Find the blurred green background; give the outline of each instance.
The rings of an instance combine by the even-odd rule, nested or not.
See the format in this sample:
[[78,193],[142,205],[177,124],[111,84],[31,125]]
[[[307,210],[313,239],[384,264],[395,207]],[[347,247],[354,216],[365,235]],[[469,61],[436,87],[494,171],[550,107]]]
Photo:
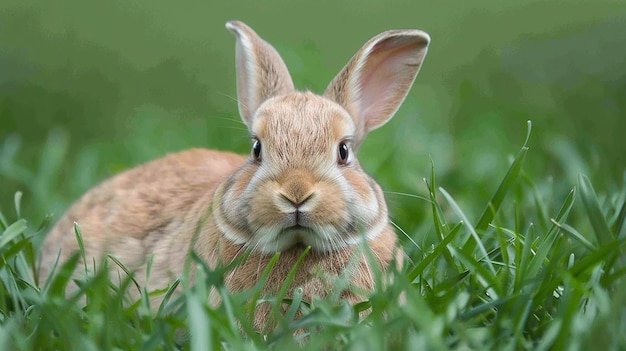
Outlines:
[[[488,200],[526,136],[526,120],[533,120],[531,151],[525,167],[528,176],[543,184],[541,188],[559,198],[574,186],[579,172],[587,173],[598,190],[607,193],[621,185],[626,162],[626,1],[575,1],[331,1],[49,1],[0,1],[0,210],[12,215],[14,191],[24,191],[23,214],[37,221],[49,212],[57,216],[80,194],[99,181],[126,168],[171,152],[192,147],[220,148],[247,154],[250,142],[237,114],[234,63],[234,37],[223,28],[226,20],[241,19],[277,48],[287,63],[298,87],[320,92],[360,46],[373,35],[391,28],[417,28],[428,32],[433,38],[427,59],[406,102],[389,125],[370,134],[359,156],[366,170],[375,176],[386,191],[420,194],[426,191],[422,178],[429,176],[432,157],[439,183],[470,210]],[[407,231],[419,226],[426,203],[404,196],[387,194],[393,218]]]

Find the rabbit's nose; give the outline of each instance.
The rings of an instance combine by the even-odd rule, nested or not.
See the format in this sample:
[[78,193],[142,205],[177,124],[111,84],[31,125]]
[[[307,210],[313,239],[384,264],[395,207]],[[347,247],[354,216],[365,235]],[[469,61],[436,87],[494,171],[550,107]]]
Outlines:
[[290,196],[284,193],[281,193],[282,198],[287,201],[296,209],[298,209],[315,195],[311,191],[308,195],[304,196],[297,196],[299,197]]
[[314,197],[314,193],[313,183],[306,177],[295,176],[283,183],[279,192],[282,199],[291,206],[298,210],[300,208],[309,200]]

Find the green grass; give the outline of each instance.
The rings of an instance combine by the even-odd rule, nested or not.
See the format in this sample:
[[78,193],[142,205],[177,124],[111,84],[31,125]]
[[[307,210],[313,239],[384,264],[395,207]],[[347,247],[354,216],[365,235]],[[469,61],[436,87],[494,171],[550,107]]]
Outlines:
[[[625,57],[626,7],[622,1],[584,0],[558,2],[481,0],[472,2],[366,1],[319,2],[251,1],[191,1],[183,5],[169,1],[96,2],[0,0],[0,317],[0,350],[99,349],[293,349],[295,345],[313,349],[504,349],[626,349],[626,297],[624,241],[626,237],[626,146],[621,135],[626,128],[626,79],[621,58]],[[80,194],[109,176],[166,153],[198,146],[247,153],[249,137],[236,112],[233,38],[223,27],[226,20],[243,19],[276,47],[286,61],[298,87],[320,92],[360,45],[376,33],[393,28],[420,28],[433,37],[428,56],[409,96],[392,121],[366,139],[358,156],[365,170],[382,185],[401,244],[409,258],[400,272],[389,272],[394,284],[372,294],[369,302],[353,307],[322,300],[309,307],[296,296],[286,315],[275,314],[277,329],[255,333],[247,320],[260,290],[231,295],[224,291],[220,272],[202,269],[204,278],[180,297],[171,296],[167,305],[150,307],[148,299],[122,304],[124,291],[137,288],[132,280],[122,281],[103,272],[83,279],[82,290],[64,297],[74,261],[60,267],[48,285],[39,287],[32,268],[42,239],[49,227]],[[223,295],[224,303],[218,309],[205,306],[207,292],[214,286]],[[292,330],[307,327],[311,336],[292,337]],[[372,313],[360,322],[356,311],[371,307]],[[533,121],[532,136],[526,137],[528,119]],[[298,307],[305,316],[293,321]],[[123,265],[109,258],[107,265]],[[183,277],[177,284],[190,285]]]
[[[138,350],[217,349],[234,350],[339,349],[442,350],[449,349],[546,350],[623,349],[626,345],[626,288],[623,277],[626,272],[626,188],[622,184],[619,191],[596,193],[590,180],[584,174],[561,198],[551,199],[524,169],[524,160],[532,154],[528,138],[507,170],[500,170],[500,181],[493,179],[493,196],[478,208],[465,208],[464,203],[435,180],[435,166],[421,185],[422,195],[413,209],[427,219],[420,228],[401,238],[409,258],[403,268],[378,279],[389,280],[385,287],[375,291],[367,302],[352,306],[333,301],[302,302],[298,294],[286,301],[279,291],[276,296],[259,296],[262,280],[254,290],[236,294],[226,292],[221,278],[226,267],[211,270],[198,258],[190,260],[202,271],[194,285],[184,276],[167,291],[151,292],[168,296],[161,306],[150,306],[146,290],[139,301],[124,303],[125,290],[137,288],[131,279],[120,280],[102,271],[79,280],[80,290],[65,296],[65,289],[79,256],[60,266],[44,286],[38,286],[35,274],[36,240],[45,233],[49,219],[35,227],[20,215],[21,193],[15,193],[15,213],[0,212],[0,350],[68,349],[85,350]],[[249,315],[261,300],[275,304],[274,327],[259,333],[252,328]],[[224,303],[217,307],[207,306],[208,294],[213,287],[220,293]],[[184,294],[177,296],[171,294],[178,283],[184,285]],[[291,303],[286,313],[278,313],[282,301]],[[371,313],[361,321],[358,312],[371,307]],[[109,259],[106,264],[124,264]],[[295,319],[298,310],[304,315]]]

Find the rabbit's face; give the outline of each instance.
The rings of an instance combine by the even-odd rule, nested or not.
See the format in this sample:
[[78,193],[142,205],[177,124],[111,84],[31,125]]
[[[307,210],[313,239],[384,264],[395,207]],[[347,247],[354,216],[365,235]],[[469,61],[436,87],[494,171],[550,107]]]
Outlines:
[[369,131],[384,125],[393,115],[406,96],[426,54],[429,38],[426,33],[416,30],[394,30],[381,33],[365,43],[328,85],[323,95],[296,91],[287,67],[277,51],[241,21],[231,21],[225,26],[237,36],[236,61],[238,106],[241,117],[253,137],[250,161],[220,186],[216,193],[213,217],[221,233],[233,242],[261,252],[270,253],[285,250],[295,245],[311,246],[314,251],[323,252],[339,250],[358,243],[361,239],[372,240],[388,227],[387,210],[380,187],[362,171],[355,157],[355,151]]
[[376,237],[387,225],[387,210],[379,186],[361,170],[352,147],[355,125],[349,114],[338,104],[320,96],[307,92],[288,94],[269,99],[258,108],[251,123],[253,139],[250,161],[244,169],[237,173],[225,184],[227,188],[216,212],[220,228],[229,239],[266,253],[281,251],[296,245],[311,246],[313,250],[325,252],[338,250],[357,243],[364,235],[368,240]]

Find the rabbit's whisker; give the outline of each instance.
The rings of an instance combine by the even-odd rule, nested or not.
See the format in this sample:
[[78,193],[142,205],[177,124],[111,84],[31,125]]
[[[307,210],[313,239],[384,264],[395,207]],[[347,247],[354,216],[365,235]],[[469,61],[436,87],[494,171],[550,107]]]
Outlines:
[[383,191],[384,194],[398,195],[408,197],[415,198],[426,201],[427,202],[431,204],[433,203],[432,200],[427,197],[419,195],[408,193],[399,192],[391,191]]

